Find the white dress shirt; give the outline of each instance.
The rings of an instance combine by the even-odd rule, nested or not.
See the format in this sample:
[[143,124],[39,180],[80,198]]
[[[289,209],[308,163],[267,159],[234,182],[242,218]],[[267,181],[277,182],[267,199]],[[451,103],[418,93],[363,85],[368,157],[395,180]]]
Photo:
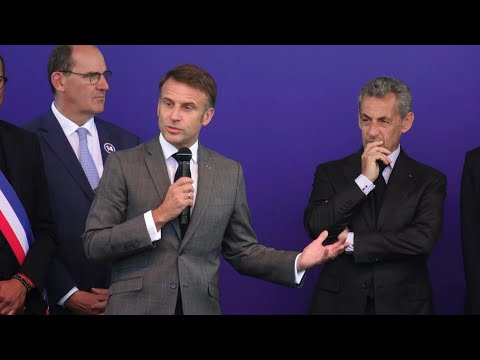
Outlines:
[[[91,118],[83,125],[80,127],[87,129],[87,136],[88,148],[93,159],[100,178],[103,173],[103,162],[98,134],[94,119],[95,118]],[[77,157],[79,160],[79,140],[77,130],[79,127],[77,124],[70,120],[60,113],[53,102],[51,108],[71,146]]]

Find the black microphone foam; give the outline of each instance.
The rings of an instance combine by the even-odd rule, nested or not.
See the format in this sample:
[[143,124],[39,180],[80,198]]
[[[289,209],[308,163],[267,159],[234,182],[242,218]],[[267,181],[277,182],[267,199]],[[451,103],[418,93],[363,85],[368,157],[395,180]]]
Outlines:
[[188,171],[189,169],[189,163],[192,157],[192,153],[190,149],[185,147],[180,149],[179,149],[177,153],[173,156],[175,156],[175,158],[179,164],[183,162],[187,162],[188,164]]
[[[191,150],[185,147],[179,150],[175,155],[176,160],[178,161],[179,167],[179,171],[180,177],[191,177],[190,165],[190,161],[192,156]],[[190,214],[190,205],[189,207],[184,208],[179,216],[179,220],[180,224],[185,225],[189,224]]]

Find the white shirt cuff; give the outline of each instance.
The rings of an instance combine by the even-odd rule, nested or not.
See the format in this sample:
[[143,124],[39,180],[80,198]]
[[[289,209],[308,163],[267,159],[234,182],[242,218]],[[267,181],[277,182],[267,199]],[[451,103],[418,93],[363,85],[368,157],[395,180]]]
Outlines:
[[150,238],[152,242],[159,240],[161,237],[161,229],[157,231],[155,223],[153,219],[152,211],[147,211],[149,212],[144,213],[144,217],[147,230],[149,234]]
[[370,191],[372,191],[375,187],[375,186],[365,175],[361,174],[355,179],[355,181],[362,192],[366,195],[368,195]]
[[299,254],[298,254],[295,260],[295,269],[294,267],[295,273],[295,284],[300,284],[306,271],[304,270],[300,272],[297,271],[297,265],[298,257],[301,255]]
[[353,252],[354,250],[354,234],[353,232],[349,232],[347,235],[347,238],[346,243],[350,245],[344,250],[347,252]]
[[76,292],[80,290],[76,287],[73,287],[68,293],[57,302],[58,305],[63,306],[66,301],[71,296]]

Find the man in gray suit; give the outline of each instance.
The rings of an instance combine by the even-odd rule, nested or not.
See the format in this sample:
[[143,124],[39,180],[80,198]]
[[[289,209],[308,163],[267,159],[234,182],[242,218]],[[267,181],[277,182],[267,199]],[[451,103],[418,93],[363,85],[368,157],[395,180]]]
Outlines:
[[[86,230],[83,236],[84,247],[88,258],[113,260],[112,278],[106,314],[221,314],[219,283],[220,253],[241,273],[288,286],[299,286],[306,269],[334,258],[345,250],[346,230],[340,234],[336,243],[324,246],[322,242],[329,234],[325,231],[304,249],[302,253],[277,250],[260,245],[251,226],[242,168],[240,164],[200,145],[198,139],[201,128],[209,124],[213,116],[217,89],[214,79],[204,70],[194,65],[183,65],[169,70],[160,83],[160,95],[157,111],[161,135],[135,148],[110,154],[86,223]],[[177,167],[176,154],[181,148],[190,148],[192,155],[190,162],[191,177],[184,176],[173,182]],[[191,219],[184,235],[177,218],[186,208],[191,211]]]

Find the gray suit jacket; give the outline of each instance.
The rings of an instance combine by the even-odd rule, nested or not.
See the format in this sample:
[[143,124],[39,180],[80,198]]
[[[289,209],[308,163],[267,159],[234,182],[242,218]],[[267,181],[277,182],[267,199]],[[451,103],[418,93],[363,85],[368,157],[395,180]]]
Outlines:
[[164,201],[170,182],[158,136],[150,141],[135,148],[114,153],[109,156],[87,220],[83,241],[87,257],[94,259],[109,259],[113,261],[112,281],[109,291],[109,300],[106,314],[174,314],[179,283],[181,287],[184,314],[221,314],[219,279],[220,253],[240,273],[285,285],[294,286],[294,263],[298,252],[280,251],[259,244],[250,223],[250,214],[246,198],[245,185],[242,169],[240,164],[200,145],[198,151],[198,188],[189,226],[184,238],[180,241],[180,227],[177,219],[165,225],[161,231],[161,239],[152,244],[145,224],[144,213],[155,208]]

